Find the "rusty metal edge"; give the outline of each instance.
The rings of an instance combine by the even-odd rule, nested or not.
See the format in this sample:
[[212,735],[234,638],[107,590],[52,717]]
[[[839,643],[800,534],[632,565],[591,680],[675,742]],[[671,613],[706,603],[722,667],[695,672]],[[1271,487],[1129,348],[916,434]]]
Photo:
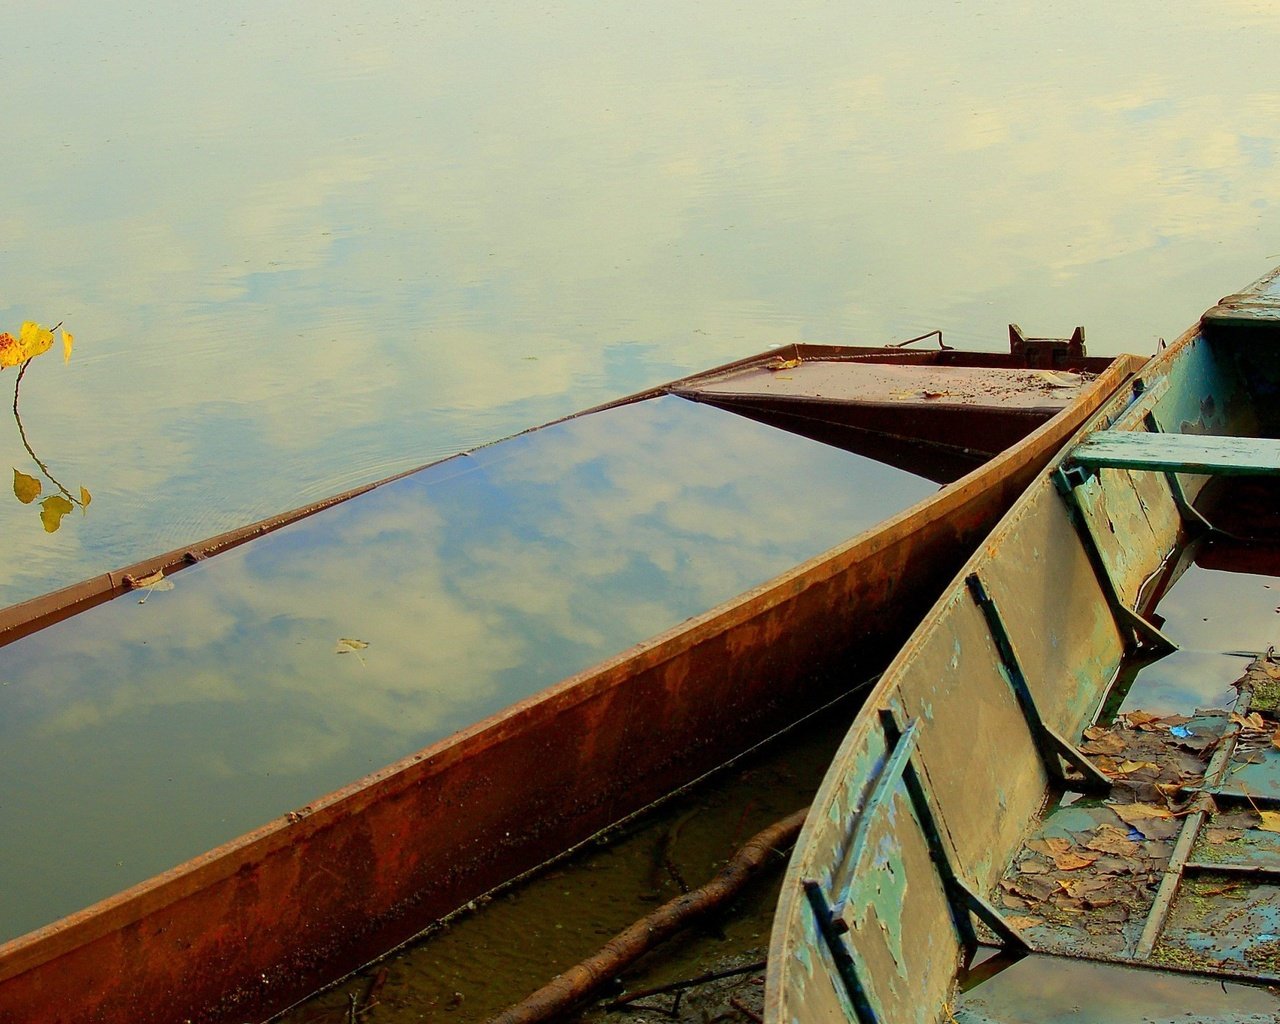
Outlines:
[[[281,817],[178,866],[60,920],[0,945],[0,984],[115,931],[134,924],[192,894],[222,882],[280,850],[410,788],[526,728],[532,714],[545,719],[558,716],[649,667],[666,662],[736,624],[791,601],[802,591],[840,574],[871,554],[901,542],[926,522],[960,506],[1028,459],[1049,458],[1075,430],[1082,417],[1094,411],[1142,362],[1135,356],[1119,356],[1072,408],[1050,420],[1019,443],[960,480],[890,520],[709,611],[517,703],[453,735],[332,792],[296,812]],[[659,388],[599,408],[662,392]]]
[[684,385],[788,355],[792,358],[851,359],[892,355],[895,350],[880,346],[861,347],[793,344],[742,358],[584,409],[316,501],[136,562],[127,566],[94,576],[43,595],[0,609],[0,647],[115,597],[129,589],[128,578],[139,579],[161,571],[168,575],[375,489],[504,441],[585,416],[669,393]]
[[[801,358],[846,361],[880,360],[930,362],[942,355],[978,365],[1007,361],[1009,356],[953,350],[943,353],[933,351],[907,352],[887,346],[852,346],[793,343],[738,359],[581,410],[313,502],[89,578],[32,599],[0,609],[0,647],[117,596],[129,589],[129,579],[140,579],[162,571],[166,576],[385,485],[510,439],[613,408],[680,391],[683,386],[710,380],[748,366],[780,358]],[[1108,361],[1104,358],[1089,358],[1082,362],[1100,367]]]

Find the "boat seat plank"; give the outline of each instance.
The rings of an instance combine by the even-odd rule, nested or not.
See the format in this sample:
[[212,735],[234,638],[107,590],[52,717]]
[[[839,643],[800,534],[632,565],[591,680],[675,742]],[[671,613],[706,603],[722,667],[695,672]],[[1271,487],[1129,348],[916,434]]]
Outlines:
[[1215,475],[1261,475],[1280,474],[1280,440],[1268,438],[1143,432],[1139,431],[1100,431],[1082,441],[1072,454],[1073,461],[1082,466],[1100,468],[1115,468]]

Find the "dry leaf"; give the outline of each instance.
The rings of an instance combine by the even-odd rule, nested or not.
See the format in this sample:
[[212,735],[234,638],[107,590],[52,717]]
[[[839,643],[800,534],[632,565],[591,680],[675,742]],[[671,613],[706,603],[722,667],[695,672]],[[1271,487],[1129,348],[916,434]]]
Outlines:
[[1038,917],[1026,915],[1005,916],[1005,923],[1010,927],[1016,930],[1020,930],[1034,927],[1043,923],[1043,919]]
[[1046,856],[1051,857],[1067,852],[1071,849],[1072,844],[1064,838],[1057,837],[1031,839],[1025,844],[1028,849]]
[[781,358],[777,358],[765,364],[767,368],[773,371],[777,371],[795,368],[802,362],[798,359],[785,360]]
[[368,642],[352,638],[339,638],[336,653],[349,653],[365,649],[369,646]]
[[1126,747],[1123,737],[1111,732],[1104,732],[1103,734],[1080,745],[1080,750],[1084,753],[1094,755],[1119,754],[1123,753]]
[[1154,818],[1172,818],[1174,814],[1166,808],[1150,804],[1138,803],[1120,805],[1108,805],[1113,812],[1126,821],[1130,821]]
[[1098,854],[1090,854],[1080,855],[1073,852],[1065,852],[1055,855],[1053,859],[1056,867],[1062,871],[1071,871],[1090,866],[1098,859]]
[[92,500],[92,496],[85,487],[81,486],[80,489],[80,500],[82,508],[87,508]]
[[1160,766],[1155,763],[1147,761],[1140,761],[1126,760],[1116,766],[1115,774],[1127,775],[1146,768],[1160,770]]
[[64,364],[68,362],[71,356],[74,343],[74,335],[67,331],[63,330],[62,334],[64,357]]
[[41,493],[42,485],[39,479],[22,473],[15,468],[13,490],[18,500],[24,504],[29,504]]
[[1125,830],[1109,825],[1103,825],[1096,830],[1094,835],[1086,845],[1087,849],[1122,857],[1131,857],[1139,851],[1139,844],[1130,838]]
[[1242,716],[1236,713],[1230,715],[1229,720],[1232,724],[1236,724],[1246,729],[1257,730],[1261,730],[1265,729],[1265,724],[1261,715],[1257,712],[1252,712],[1246,716]]
[[155,586],[165,580],[163,569],[160,569],[146,576],[140,577],[125,576],[125,581],[128,586],[133,589]]
[[1206,842],[1211,845],[1221,845],[1238,840],[1244,836],[1244,830],[1233,828],[1216,828],[1212,827],[1205,830]]
[[1256,827],[1260,830],[1273,833],[1280,833],[1280,811],[1268,810],[1263,810],[1258,812],[1262,821]]
[[174,589],[174,584],[166,578],[162,568],[146,576],[140,577],[124,576],[123,581],[125,585],[131,589],[142,589],[146,591],[139,600],[139,604],[145,603],[150,594],[157,591],[163,592]]

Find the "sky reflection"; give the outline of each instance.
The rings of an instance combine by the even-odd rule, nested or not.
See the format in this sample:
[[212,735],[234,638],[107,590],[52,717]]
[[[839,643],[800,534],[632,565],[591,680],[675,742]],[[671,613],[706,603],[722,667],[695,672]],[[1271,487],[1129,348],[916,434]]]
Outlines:
[[[370,0],[327,11],[294,2],[158,10],[112,0],[88,8],[61,2],[0,9],[7,159],[0,166],[0,329],[65,318],[81,339],[70,367],[35,367],[23,391],[24,417],[45,458],[94,492],[92,511],[49,538],[16,501],[0,502],[0,601],[12,602],[687,371],[790,340],[876,342],[942,326],[953,344],[1000,346],[1009,319],[1048,335],[1085,323],[1094,351],[1147,350],[1280,258],[1276,135],[1280,96],[1270,74],[1280,23],[1256,3],[967,5],[913,2],[877,9],[821,2],[606,5],[578,3],[409,6]],[[0,465],[28,469],[14,431],[0,429]]]
[[[0,930],[9,936],[86,904],[239,834],[760,583],[936,491],[935,485],[910,474],[701,405],[667,397],[580,418],[458,457],[173,575],[172,591],[125,596],[6,647],[0,673],[0,731],[8,783],[0,799],[6,839],[0,852]],[[365,641],[366,649],[336,654],[342,637]]]

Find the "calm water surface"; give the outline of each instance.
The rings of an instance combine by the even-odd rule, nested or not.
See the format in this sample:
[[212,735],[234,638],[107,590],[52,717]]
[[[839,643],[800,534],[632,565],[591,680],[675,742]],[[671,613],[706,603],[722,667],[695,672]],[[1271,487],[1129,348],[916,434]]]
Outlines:
[[8,783],[0,800],[0,939],[11,937],[151,876],[383,766],[747,589],[856,534],[935,491],[936,485],[908,473],[681,398],[665,397],[581,417],[445,462],[173,575],[171,590],[126,595],[7,646],[0,674],[0,738]]
[[[35,507],[0,499],[0,602],[12,602],[695,368],[792,340],[877,342],[940,327],[960,346],[1002,345],[1007,320],[1050,335],[1085,323],[1093,351],[1151,350],[1220,296],[1264,272],[1280,253],[1276,11],[1265,3],[903,3],[890,7],[813,2],[417,5],[367,0],[331,9],[290,1],[170,7],[110,1],[3,5],[4,160],[0,162],[0,329],[64,319],[80,340],[68,367],[46,356],[26,375],[20,412],[30,445],[56,479],[94,494],[89,513],[46,535]],[[7,413],[14,371],[0,372],[0,469],[37,473]]]

